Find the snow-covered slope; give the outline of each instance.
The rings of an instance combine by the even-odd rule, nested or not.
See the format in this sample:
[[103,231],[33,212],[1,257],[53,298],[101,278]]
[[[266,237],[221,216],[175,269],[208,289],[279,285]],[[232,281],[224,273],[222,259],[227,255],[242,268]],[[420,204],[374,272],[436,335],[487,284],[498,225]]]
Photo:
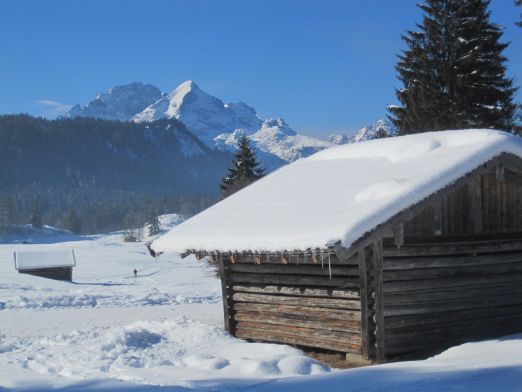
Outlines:
[[101,93],[93,100],[84,106],[76,105],[71,108],[64,116],[69,118],[80,117],[95,117],[109,120],[128,121],[137,113],[141,111],[162,97],[161,91],[157,88],[149,84],[144,84],[139,82],[135,82],[126,85],[116,86],[105,92]]
[[219,251],[265,250],[272,251],[324,248],[328,243],[340,241],[345,248],[383,222],[449,184],[503,152],[512,153],[522,157],[522,139],[507,133],[491,130],[456,130],[409,135],[348,144],[325,150],[291,164],[263,178],[188,220],[154,242],[151,247],[158,252],[183,252],[188,249]]
[[70,241],[78,241],[83,239],[84,237],[74,234],[67,230],[55,228],[47,225],[37,228],[30,224],[24,225],[0,225],[0,244],[4,243],[23,244],[46,244]]

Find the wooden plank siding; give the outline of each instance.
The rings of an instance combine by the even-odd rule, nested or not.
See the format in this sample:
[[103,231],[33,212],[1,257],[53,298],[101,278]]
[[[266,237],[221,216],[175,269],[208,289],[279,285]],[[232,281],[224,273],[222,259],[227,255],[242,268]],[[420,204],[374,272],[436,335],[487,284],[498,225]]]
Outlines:
[[226,307],[228,315],[229,331],[237,337],[257,341],[281,343],[348,353],[361,354],[361,305],[359,283],[359,268],[355,259],[340,261],[336,255],[325,252],[315,252],[315,257],[306,253],[294,254],[290,253],[272,254],[226,254],[222,255],[225,278]]
[[508,169],[504,169],[502,177],[499,177],[496,171],[491,172],[480,175],[443,197],[440,203],[434,206],[430,206],[422,212],[404,224],[404,237],[417,237],[438,235],[443,236],[462,236],[478,234],[485,234],[515,232],[522,232],[522,177]]
[[444,253],[444,243],[437,243],[437,253],[433,254],[433,244],[427,244],[422,252],[423,244],[405,245],[399,250],[389,245],[384,247],[383,276],[385,339],[386,355],[391,356],[415,352],[426,353],[431,350],[440,351],[450,346],[472,340],[495,337],[522,331],[522,241],[515,239],[504,241],[494,251],[491,247],[491,241],[482,240],[449,243]]
[[68,281],[72,281],[72,267],[52,267],[50,268],[28,269],[19,269],[18,271],[19,273],[28,274],[35,276],[56,280]]
[[403,222],[404,236],[401,247],[397,247],[395,238],[384,238],[383,255],[383,289],[385,336],[385,348],[387,357],[418,352],[424,354],[441,351],[450,346],[472,340],[496,337],[522,331],[522,179],[519,160],[511,160],[508,155],[502,162],[488,171],[479,173],[440,197],[437,203],[430,205],[408,221]]

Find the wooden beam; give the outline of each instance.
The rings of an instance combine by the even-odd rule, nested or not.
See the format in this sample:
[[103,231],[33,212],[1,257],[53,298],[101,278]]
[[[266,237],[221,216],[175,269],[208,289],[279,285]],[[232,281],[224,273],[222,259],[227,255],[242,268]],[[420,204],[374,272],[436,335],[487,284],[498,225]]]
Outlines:
[[224,317],[224,327],[226,331],[233,335],[234,335],[235,331],[235,327],[233,317],[232,293],[228,282],[226,269],[225,266],[226,261],[223,255],[219,254],[218,256],[219,270],[221,282],[223,303]]
[[385,359],[385,330],[384,307],[383,282],[383,261],[382,240],[375,242],[372,246],[372,250],[374,278],[373,277],[374,285],[374,295],[375,299],[374,306],[375,328],[376,360],[382,363]]
[[234,285],[233,288],[234,292],[259,293],[296,296],[315,297],[336,298],[359,299],[360,295],[359,291],[355,289],[348,290],[344,289],[338,289],[332,288],[328,289],[301,287],[297,287],[277,285]]
[[367,360],[370,359],[369,340],[369,327],[368,323],[369,319],[368,310],[368,298],[367,275],[366,269],[367,263],[367,253],[366,248],[361,248],[358,253],[359,261],[359,286],[360,284],[361,306],[361,353],[362,357]]
[[360,301],[356,299],[331,298],[309,297],[302,297],[286,296],[265,294],[243,293],[233,293],[233,300],[236,302],[263,303],[278,305],[297,306],[306,306],[326,308],[360,310]]

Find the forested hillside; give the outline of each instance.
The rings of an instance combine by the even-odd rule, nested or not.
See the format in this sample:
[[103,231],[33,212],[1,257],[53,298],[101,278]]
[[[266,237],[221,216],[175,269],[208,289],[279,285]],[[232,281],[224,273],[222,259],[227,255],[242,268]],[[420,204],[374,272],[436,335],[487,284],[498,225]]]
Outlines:
[[135,224],[142,224],[148,210],[153,209],[159,212],[180,212],[189,216],[214,202],[218,196],[217,185],[231,159],[230,154],[211,150],[204,145],[177,120],[172,119],[140,124],[85,118],[50,120],[23,115],[0,116],[0,223],[29,223],[35,215],[40,215],[42,224],[61,225],[73,208],[82,223],[82,232],[97,232]]

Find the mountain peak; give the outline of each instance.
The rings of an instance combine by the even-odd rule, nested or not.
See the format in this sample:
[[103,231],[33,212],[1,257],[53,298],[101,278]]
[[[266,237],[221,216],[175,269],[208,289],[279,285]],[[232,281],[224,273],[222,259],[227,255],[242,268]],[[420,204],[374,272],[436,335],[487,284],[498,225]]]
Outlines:
[[195,82],[189,80],[182,83],[173,91],[134,116],[133,122],[153,121],[162,118],[175,118],[183,122],[189,130],[196,134],[208,145],[213,146],[213,138],[220,134],[232,132],[235,128],[241,128],[248,132],[254,132],[259,129],[261,122],[254,109],[243,103],[228,104],[200,89]]
[[141,111],[162,97],[161,91],[156,87],[152,85],[139,82],[133,82],[128,84],[115,86],[108,90],[98,94],[95,99],[90,102],[86,106],[76,105],[63,115],[68,118],[81,117],[95,117],[110,120],[129,121],[135,113]]
[[202,91],[199,87],[195,82],[191,80],[187,80],[179,85],[175,90],[168,94],[170,97],[177,96],[184,96],[189,93],[194,91]]
[[392,136],[397,136],[397,130],[395,126],[389,121],[385,119],[380,119],[374,123],[360,129],[353,139],[354,142],[358,142],[366,140]]

